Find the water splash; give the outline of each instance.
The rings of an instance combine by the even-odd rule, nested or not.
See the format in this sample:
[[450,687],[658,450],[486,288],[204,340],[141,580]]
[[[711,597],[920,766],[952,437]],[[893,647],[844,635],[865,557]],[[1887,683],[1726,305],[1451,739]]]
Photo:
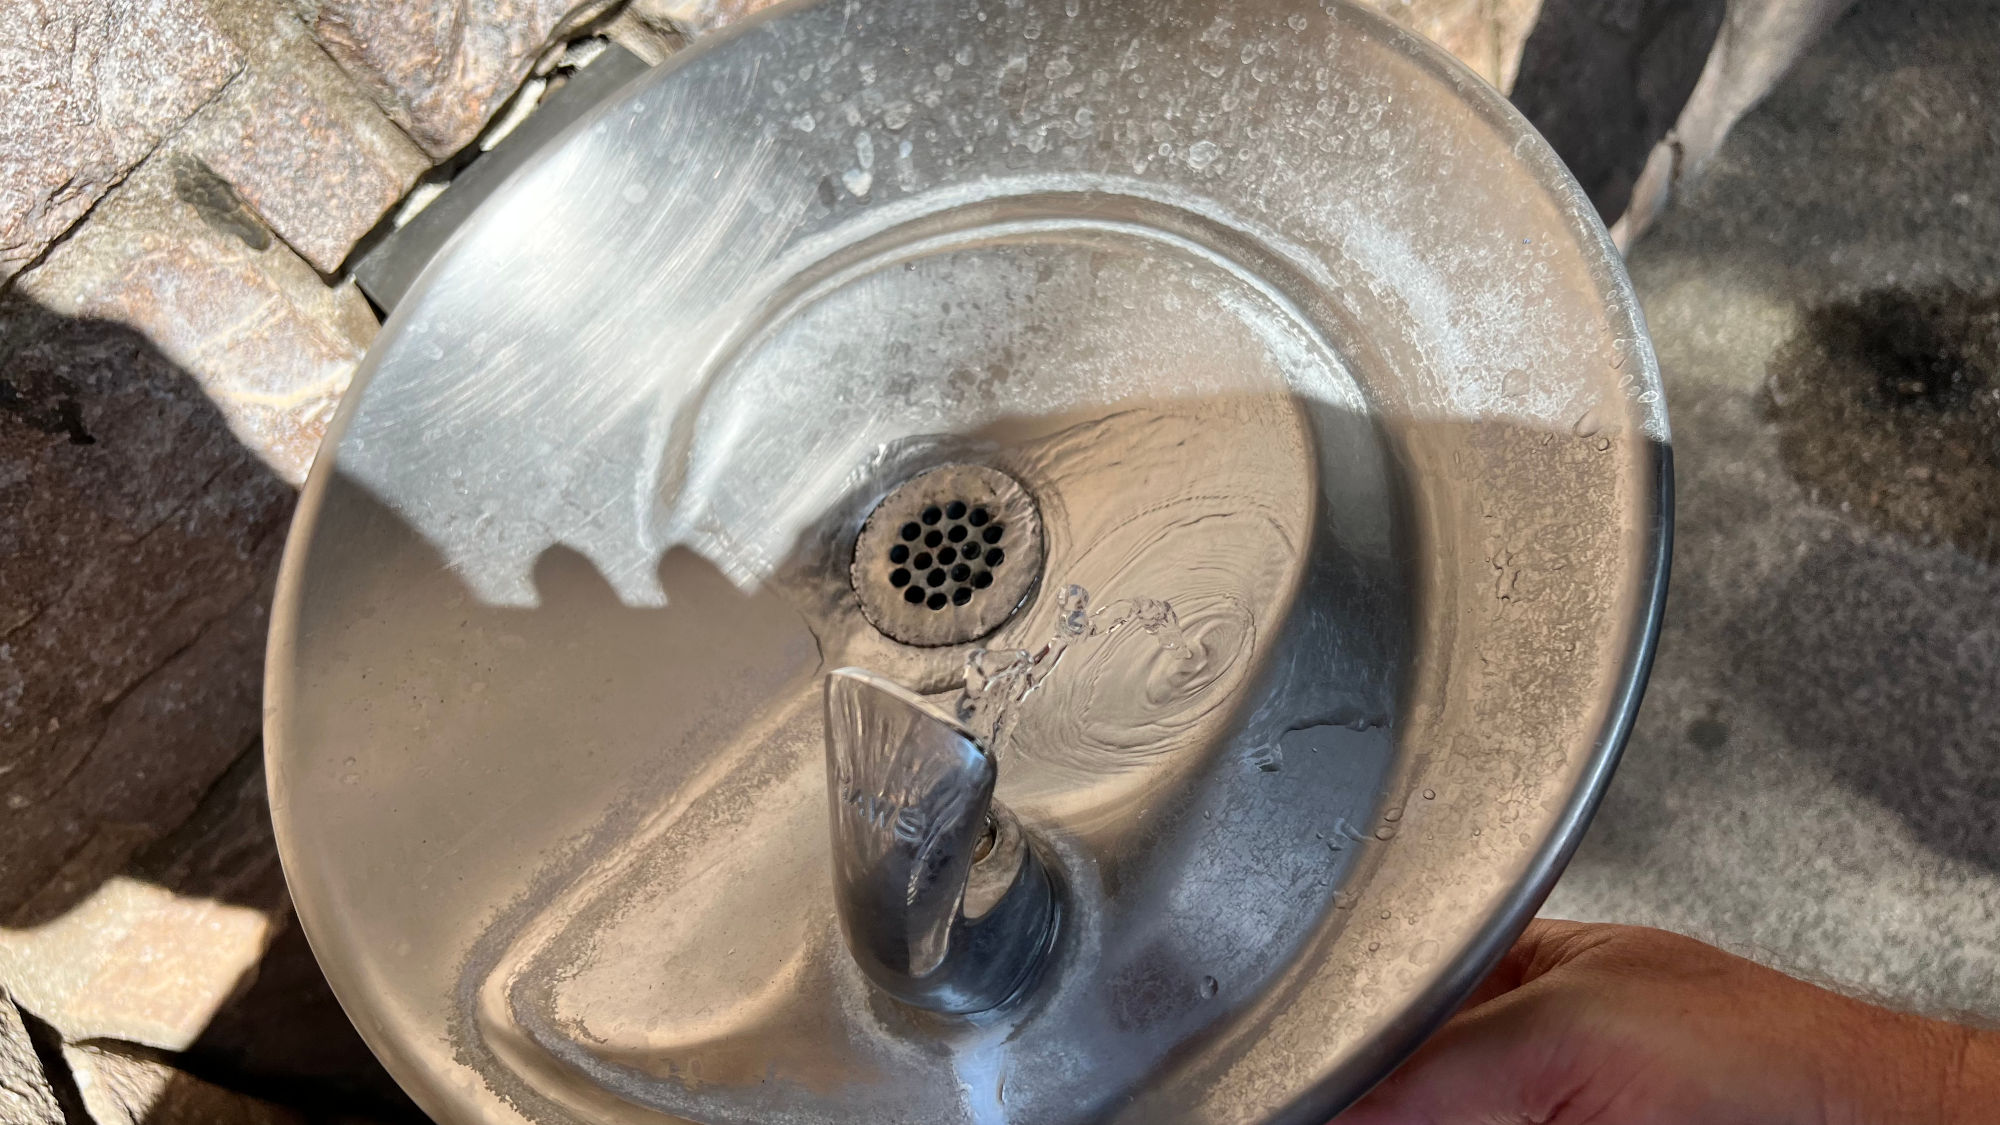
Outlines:
[[975,649],[968,655],[964,671],[964,685],[956,704],[956,715],[988,750],[998,753],[1011,727],[1016,708],[1052,674],[1072,645],[1107,636],[1135,627],[1155,639],[1161,649],[1181,659],[1191,659],[1194,652],[1171,604],[1165,600],[1140,597],[1115,601],[1093,610],[1089,590],[1071,583],[1060,593],[1054,634],[1039,649]]

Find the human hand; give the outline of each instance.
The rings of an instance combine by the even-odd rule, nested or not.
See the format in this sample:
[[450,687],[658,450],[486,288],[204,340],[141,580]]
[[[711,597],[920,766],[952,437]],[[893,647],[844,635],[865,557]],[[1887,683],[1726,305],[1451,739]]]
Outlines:
[[1376,1090],[1334,1121],[1334,1125],[1983,1125],[2000,1122],[2000,1035],[1887,1010],[1853,1000],[1678,935],[1643,928],[1536,920],[1449,1023]]

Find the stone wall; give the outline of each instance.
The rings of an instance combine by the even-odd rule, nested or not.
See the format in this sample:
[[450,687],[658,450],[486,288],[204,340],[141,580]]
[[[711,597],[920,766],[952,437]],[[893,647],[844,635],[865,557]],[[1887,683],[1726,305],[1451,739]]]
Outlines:
[[21,1014],[51,1040],[42,1052],[0,1052],[0,1085],[48,1118],[47,1087],[74,1120],[291,1120],[287,1112],[224,1090],[295,1090],[301,1102],[384,1118],[417,1116],[360,1048],[295,939],[262,799],[260,673],[268,600],[294,497],[337,401],[378,326],[376,312],[344,272],[356,250],[420,181],[442,179],[530,76],[576,34],[635,34],[654,53],[672,37],[608,19],[601,0],[14,0],[0,7],[0,514],[0,989],[0,1041]]

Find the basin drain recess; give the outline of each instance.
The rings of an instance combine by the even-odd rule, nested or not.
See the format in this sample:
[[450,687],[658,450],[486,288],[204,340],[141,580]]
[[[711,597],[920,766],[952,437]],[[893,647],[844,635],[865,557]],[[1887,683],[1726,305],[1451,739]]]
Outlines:
[[849,577],[866,618],[880,631],[903,644],[931,647],[963,643],[991,633],[1012,616],[1035,585],[1043,563],[1042,527],[1034,500],[1018,482],[997,470],[971,464],[951,464],[927,471],[903,483],[882,500],[864,523],[856,543]]

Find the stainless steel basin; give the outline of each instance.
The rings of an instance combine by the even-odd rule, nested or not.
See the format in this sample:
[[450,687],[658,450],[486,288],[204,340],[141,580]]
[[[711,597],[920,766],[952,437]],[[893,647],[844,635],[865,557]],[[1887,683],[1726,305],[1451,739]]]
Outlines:
[[[644,75],[531,163],[469,221],[387,323],[316,466],[291,537],[271,635],[267,737],[273,815],[299,915],[343,1004],[396,1076],[442,1122],[1320,1122],[1368,1087],[1449,1013],[1547,893],[1600,796],[1638,701],[1664,590],[1671,472],[1657,372],[1626,277],[1591,208],[1544,145],[1500,97],[1433,47],[1346,5],[1244,0],[1191,8],[1067,0],[842,3],[787,4]],[[959,768],[1003,805],[1058,889],[1054,934],[1028,985],[934,1012],[855,963],[836,911],[821,681],[837,667],[861,666],[925,707],[969,716]],[[900,539],[910,481],[953,479],[966,510]],[[951,561],[906,565],[934,528],[967,531]]]

